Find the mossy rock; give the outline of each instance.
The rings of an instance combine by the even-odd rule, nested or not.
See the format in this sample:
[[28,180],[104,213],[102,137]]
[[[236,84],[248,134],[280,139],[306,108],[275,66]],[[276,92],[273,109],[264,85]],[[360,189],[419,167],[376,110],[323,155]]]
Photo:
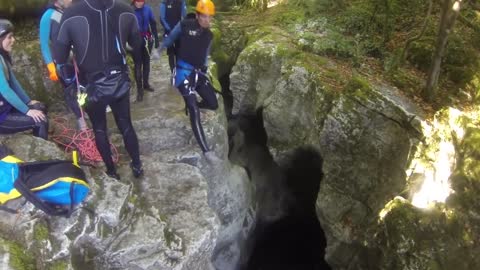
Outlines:
[[21,270],[35,270],[37,269],[35,260],[35,256],[29,252],[27,248],[21,244],[10,240],[6,240],[0,237],[0,253],[8,253],[8,262],[7,260],[8,265],[0,264],[4,267],[9,267],[6,269]]
[[460,269],[465,270],[478,268],[480,260],[476,256],[478,249],[472,246],[471,236],[465,235],[464,220],[455,214],[454,210],[450,211],[441,205],[429,210],[422,210],[414,207],[407,201],[397,198],[392,201],[387,205],[388,213],[380,222],[379,227],[381,231],[377,236],[383,247],[383,256],[379,269],[428,269],[437,270]]

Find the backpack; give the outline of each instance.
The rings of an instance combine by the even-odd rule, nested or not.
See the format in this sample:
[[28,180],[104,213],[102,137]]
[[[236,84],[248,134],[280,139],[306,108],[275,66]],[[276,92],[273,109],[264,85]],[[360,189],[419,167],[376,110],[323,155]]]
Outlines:
[[4,205],[22,197],[41,210],[49,215],[68,217],[72,214],[74,207],[84,201],[89,192],[90,188],[84,172],[78,165],[74,153],[74,161],[62,160],[55,160],[31,162],[24,162],[12,155],[11,152],[7,147],[0,145],[0,209],[12,213],[17,213],[16,210]]

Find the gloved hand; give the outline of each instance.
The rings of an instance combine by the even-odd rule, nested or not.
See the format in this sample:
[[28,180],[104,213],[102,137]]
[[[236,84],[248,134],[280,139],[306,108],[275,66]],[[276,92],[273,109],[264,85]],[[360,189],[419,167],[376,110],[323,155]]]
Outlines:
[[158,36],[155,36],[154,39],[154,47],[157,48],[159,47],[159,40]]
[[85,104],[87,100],[88,96],[87,92],[85,87],[81,85],[78,86],[77,97],[77,101],[81,108],[82,107],[85,105]]
[[55,82],[59,80],[56,69],[55,65],[52,61],[51,63],[47,64],[47,68],[49,72],[49,77],[52,81],[56,81]]

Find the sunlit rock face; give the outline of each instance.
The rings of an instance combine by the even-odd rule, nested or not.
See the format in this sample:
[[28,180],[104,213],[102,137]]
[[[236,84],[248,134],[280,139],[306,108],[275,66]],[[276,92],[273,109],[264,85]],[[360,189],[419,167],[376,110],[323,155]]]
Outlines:
[[[478,211],[473,207],[478,203],[468,200],[469,196],[476,186],[475,182],[478,176],[474,175],[478,148],[474,143],[473,120],[458,116],[458,112],[440,113],[434,124],[422,120],[421,111],[399,94],[395,88],[383,83],[370,83],[362,77],[349,77],[334,61],[301,51],[293,45],[289,38],[294,33],[264,28],[250,34],[248,46],[241,52],[230,76],[234,102],[233,113],[252,112],[263,106],[263,116],[270,150],[279,157],[302,145],[318,146],[324,159],[323,167],[325,175],[316,203],[318,216],[327,235],[328,243],[326,259],[334,269],[449,269],[457,259],[448,253],[467,252],[460,257],[470,261],[459,264],[462,269],[477,269],[479,264],[473,257],[477,244],[471,235],[479,235],[477,226],[472,219]],[[453,219],[447,215],[445,222],[440,221],[442,214],[428,212],[433,205],[447,207],[454,202],[459,212],[453,222],[466,222],[465,234],[455,233],[453,238],[438,237],[441,233],[459,229],[448,222]],[[343,89],[335,92],[329,85],[329,81],[333,76],[345,82]],[[381,211],[396,197],[400,203],[391,205],[404,205],[406,210]],[[438,219],[427,224],[423,220],[421,226],[406,227],[413,222],[414,215],[422,220]],[[440,120],[445,114],[456,115],[455,126],[451,120]],[[441,134],[452,134],[448,140],[439,140]],[[459,168],[459,156],[468,155],[464,160]],[[399,232],[389,238],[389,230]],[[412,216],[402,217],[405,212],[412,212]],[[436,236],[428,239],[427,231]],[[468,164],[470,170],[462,169]],[[381,212],[385,219],[378,217]],[[449,249],[455,243],[461,243]],[[463,139],[468,135],[470,140]]]
[[480,261],[477,255],[480,250],[478,239],[480,232],[478,217],[480,210],[478,200],[473,198],[480,192],[479,180],[480,176],[479,166],[480,134],[478,112],[463,113],[455,109],[447,108],[437,113],[431,124],[423,126],[426,144],[420,146],[412,162],[408,182],[411,202],[402,198],[396,198],[386,205],[379,219],[377,234],[373,243],[388,246],[383,251],[384,255],[380,265],[382,269],[477,269],[480,265]]

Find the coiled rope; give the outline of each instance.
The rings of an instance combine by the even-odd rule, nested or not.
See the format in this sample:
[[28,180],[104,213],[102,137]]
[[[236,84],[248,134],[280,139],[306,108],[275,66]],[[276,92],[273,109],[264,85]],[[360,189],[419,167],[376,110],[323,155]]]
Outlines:
[[[57,116],[53,120],[55,128],[55,134],[51,136],[52,141],[64,147],[66,153],[70,153],[74,150],[78,150],[82,162],[92,165],[102,161],[101,155],[98,151],[96,146],[94,134],[92,129],[78,130],[68,127],[68,121],[66,118]],[[110,143],[110,146],[114,163],[117,163],[119,159],[119,154],[115,146]],[[57,132],[57,129],[61,131]]]

